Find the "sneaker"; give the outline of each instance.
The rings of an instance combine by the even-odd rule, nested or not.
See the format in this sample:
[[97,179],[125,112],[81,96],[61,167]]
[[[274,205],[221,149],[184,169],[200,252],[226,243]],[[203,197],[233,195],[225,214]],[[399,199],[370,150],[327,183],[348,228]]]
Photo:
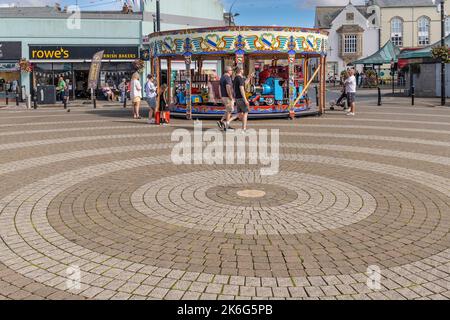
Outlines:
[[217,121],[217,126],[218,124],[219,129],[224,130],[225,128],[225,127],[224,123],[220,120],[221,121]]
[[155,124],[155,120],[153,119],[149,120],[146,122],[149,124]]
[[355,116],[355,113],[351,112],[349,112],[345,115],[350,116]]
[[227,131],[234,132],[236,130],[230,127],[227,128],[224,130]]

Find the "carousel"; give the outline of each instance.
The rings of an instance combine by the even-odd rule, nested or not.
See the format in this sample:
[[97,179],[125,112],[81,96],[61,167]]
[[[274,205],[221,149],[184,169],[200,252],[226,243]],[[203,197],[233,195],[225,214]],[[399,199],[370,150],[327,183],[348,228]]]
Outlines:
[[[150,34],[148,38],[151,68],[155,76],[158,88],[163,82],[168,84],[169,109],[173,117],[181,116],[188,118],[220,117],[226,109],[221,103],[220,90],[220,76],[226,66],[243,68],[245,76],[250,77],[246,90],[248,99],[250,103],[249,118],[262,117],[266,118],[283,117],[292,119],[298,116],[314,114],[322,115],[325,109],[326,61],[328,39],[327,32],[315,29],[284,27],[235,27],[210,28],[178,30]],[[216,70],[205,70],[203,66],[214,61],[217,66]],[[317,84],[315,92],[312,96],[308,94],[311,90],[313,83]],[[175,63],[184,67],[175,71],[171,68]]]

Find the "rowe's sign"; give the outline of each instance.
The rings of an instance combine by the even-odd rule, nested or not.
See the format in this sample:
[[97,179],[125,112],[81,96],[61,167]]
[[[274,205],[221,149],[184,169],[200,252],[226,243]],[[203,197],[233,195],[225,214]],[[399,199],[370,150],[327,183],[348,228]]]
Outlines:
[[61,48],[57,50],[48,50],[44,49],[32,50],[31,53],[30,58],[33,59],[69,59],[70,57],[70,53],[67,49]]
[[100,51],[104,51],[103,59],[116,60],[133,60],[139,58],[139,50],[137,46],[125,46],[117,47],[115,46],[99,47],[71,46],[30,46],[30,60],[59,60],[78,59],[91,60],[94,54]]

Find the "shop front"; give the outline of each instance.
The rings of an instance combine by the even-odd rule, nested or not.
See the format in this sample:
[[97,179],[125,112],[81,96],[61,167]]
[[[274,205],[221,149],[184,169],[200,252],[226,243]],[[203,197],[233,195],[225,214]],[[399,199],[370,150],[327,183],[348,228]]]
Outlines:
[[104,53],[98,86],[98,97],[102,98],[101,92],[104,87],[109,86],[113,91],[117,91],[120,83],[123,79],[130,80],[134,69],[133,62],[139,58],[139,46],[42,46],[30,45],[29,50],[30,60],[33,64],[33,73],[31,81],[31,86],[35,88],[38,86],[57,86],[59,79],[62,78],[69,81],[70,95],[71,99],[86,99],[90,98],[90,94],[88,90],[88,79],[91,60],[94,54],[99,51],[104,51]]
[[0,41],[0,95],[6,91],[11,91],[16,88],[20,89],[20,81],[21,77],[19,63],[21,56],[22,50],[21,46],[21,42]]

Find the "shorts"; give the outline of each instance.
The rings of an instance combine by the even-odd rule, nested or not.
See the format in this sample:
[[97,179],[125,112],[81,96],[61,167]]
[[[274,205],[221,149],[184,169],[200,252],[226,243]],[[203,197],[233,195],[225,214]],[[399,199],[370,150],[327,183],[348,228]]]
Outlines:
[[244,99],[238,99],[236,100],[237,112],[240,113],[248,113],[249,111],[249,109],[247,105],[246,104]]
[[141,101],[141,97],[135,97],[134,99],[133,97],[132,103],[139,103]]
[[227,97],[223,97],[222,100],[222,102],[225,107],[226,111],[232,113],[234,111],[234,107],[232,99],[231,99]]
[[156,109],[156,97],[148,97],[145,99],[150,108],[155,109]]
[[347,93],[347,98],[348,106],[349,106],[353,103],[355,102],[356,95],[353,91],[353,93]]

